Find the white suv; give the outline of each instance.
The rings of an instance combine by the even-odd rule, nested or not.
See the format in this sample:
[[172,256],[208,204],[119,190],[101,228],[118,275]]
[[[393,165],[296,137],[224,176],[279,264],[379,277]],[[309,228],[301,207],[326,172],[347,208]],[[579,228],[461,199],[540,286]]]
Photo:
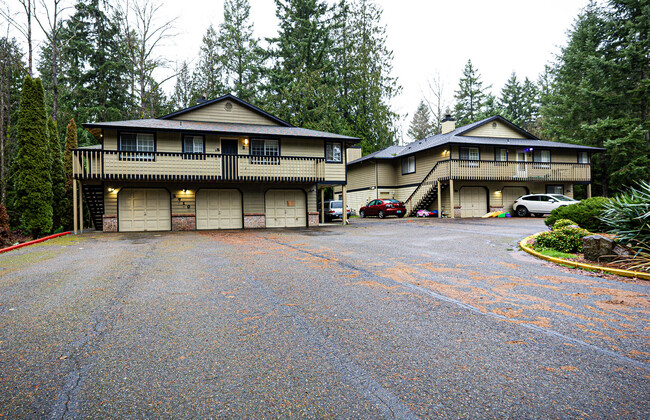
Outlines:
[[535,215],[550,214],[553,209],[560,207],[578,203],[578,201],[566,196],[559,194],[530,194],[522,196],[515,200],[512,207],[518,216],[523,217],[527,216],[530,214]]

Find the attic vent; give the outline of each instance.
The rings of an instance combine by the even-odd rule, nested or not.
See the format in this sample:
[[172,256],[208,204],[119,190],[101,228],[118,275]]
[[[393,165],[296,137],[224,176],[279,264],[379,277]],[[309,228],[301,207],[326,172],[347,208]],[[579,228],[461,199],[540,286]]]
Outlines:
[[225,110],[229,112],[232,111],[233,106],[232,103],[228,102],[225,105]]
[[492,123],[492,128],[496,129],[497,127],[497,123],[495,122]]

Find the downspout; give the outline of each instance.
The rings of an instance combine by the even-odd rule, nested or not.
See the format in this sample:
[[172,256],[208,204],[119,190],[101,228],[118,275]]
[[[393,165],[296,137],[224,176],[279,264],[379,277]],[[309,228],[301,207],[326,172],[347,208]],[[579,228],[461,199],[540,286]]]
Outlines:
[[375,160],[375,172],[376,178],[375,182],[376,198],[377,199],[379,198],[378,195],[379,194],[378,189],[378,175],[377,160]]

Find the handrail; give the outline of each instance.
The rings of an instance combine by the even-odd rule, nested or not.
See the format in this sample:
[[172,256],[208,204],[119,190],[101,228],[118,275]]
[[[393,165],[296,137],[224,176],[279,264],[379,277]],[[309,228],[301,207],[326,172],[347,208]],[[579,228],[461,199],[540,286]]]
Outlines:
[[451,161],[451,159],[446,159],[448,160],[443,160],[436,162],[436,163],[424,179],[413,192],[407,199],[404,203],[405,203],[405,206],[415,195],[420,189],[423,185],[427,184],[427,182],[437,168],[439,164],[443,163],[447,163]]
[[237,155],[215,154],[209,153],[151,152],[87,149],[73,149],[73,175],[78,179],[156,180],[161,181],[169,180],[224,181],[268,181],[291,182],[318,182],[325,179],[325,157]]

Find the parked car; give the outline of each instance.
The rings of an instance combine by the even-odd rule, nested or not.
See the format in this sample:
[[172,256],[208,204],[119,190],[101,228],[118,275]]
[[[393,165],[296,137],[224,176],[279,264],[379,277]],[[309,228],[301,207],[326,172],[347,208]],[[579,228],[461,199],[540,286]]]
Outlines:
[[574,204],[580,202],[569,197],[559,194],[530,194],[519,197],[513,204],[513,208],[517,215],[521,217],[524,217],[530,214],[535,215],[550,214],[552,210],[559,207]]
[[[342,200],[329,200],[325,202],[324,208],[325,214],[325,221],[331,221],[335,219],[342,219]],[[347,207],[347,212],[348,218],[351,214],[351,211],[348,205]]]
[[370,201],[366,206],[361,207],[359,213],[359,217],[374,216],[381,218],[392,215],[395,215],[401,218],[406,214],[406,209],[403,202],[393,199],[378,199]]

